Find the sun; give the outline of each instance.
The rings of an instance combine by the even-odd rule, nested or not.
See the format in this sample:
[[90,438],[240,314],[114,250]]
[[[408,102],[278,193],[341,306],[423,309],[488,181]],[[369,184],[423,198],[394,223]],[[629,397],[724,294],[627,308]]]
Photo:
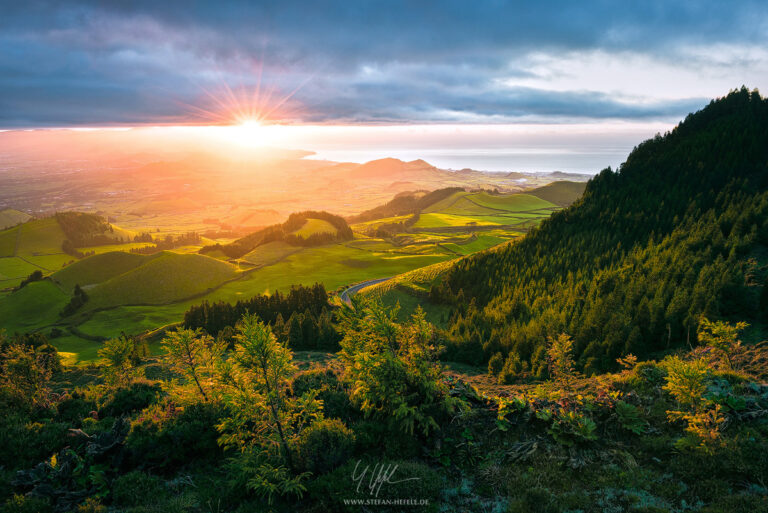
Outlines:
[[239,123],[223,127],[225,131],[225,137],[230,142],[241,146],[254,148],[267,146],[276,142],[278,129],[277,125],[251,118],[239,122]]

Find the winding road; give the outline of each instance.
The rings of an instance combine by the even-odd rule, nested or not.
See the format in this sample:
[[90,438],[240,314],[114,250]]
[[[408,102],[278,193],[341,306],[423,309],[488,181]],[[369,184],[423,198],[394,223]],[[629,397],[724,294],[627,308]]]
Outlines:
[[351,304],[350,296],[353,295],[363,289],[391,279],[393,277],[387,277],[364,281],[357,284],[351,286],[344,290],[340,295],[341,300],[348,304]]

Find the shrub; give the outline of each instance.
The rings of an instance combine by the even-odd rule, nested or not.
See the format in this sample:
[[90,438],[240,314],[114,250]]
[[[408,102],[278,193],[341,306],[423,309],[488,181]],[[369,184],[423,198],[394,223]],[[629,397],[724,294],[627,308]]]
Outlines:
[[351,384],[351,399],[365,414],[411,434],[417,432],[426,437],[431,433],[440,429],[439,421],[466,405],[461,399],[449,395],[447,387],[442,380],[441,368],[437,361],[439,349],[433,330],[421,308],[417,308],[409,323],[401,325],[397,321],[397,308],[386,308],[377,300],[359,299],[355,295],[354,308],[344,307],[339,315],[344,335],[339,356],[345,368],[345,379]]
[[161,385],[153,383],[136,382],[127,387],[116,390],[102,407],[99,412],[100,417],[115,417],[141,410],[157,402],[162,393]]
[[564,333],[562,333],[556,337],[548,337],[547,358],[549,365],[549,372],[551,377],[567,386],[572,376],[574,368],[573,351],[573,341],[571,337]]
[[90,412],[97,409],[96,403],[92,401],[87,400],[81,395],[76,392],[65,398],[56,405],[57,409],[57,419],[80,428],[82,424],[82,419],[88,416]]
[[498,376],[501,371],[504,364],[504,360],[502,355],[500,352],[496,352],[489,360],[488,367],[488,371],[489,375],[494,376]]
[[522,370],[522,362],[517,354],[510,353],[507,358],[498,376],[498,384],[508,384],[512,383]]
[[664,384],[667,373],[666,369],[653,361],[645,361],[636,364],[631,373],[628,383],[631,388],[643,393],[650,393]]
[[738,334],[749,326],[746,322],[739,322],[735,324],[731,324],[721,321],[710,321],[705,317],[701,317],[699,325],[697,335],[700,341],[713,348],[714,351],[725,360],[728,369],[732,369],[732,355],[740,350],[742,342],[738,340]]
[[574,411],[560,412],[553,417],[551,428],[548,431],[557,442],[568,447],[581,443],[591,442],[597,439],[596,431],[597,427],[594,421],[585,415]]
[[300,464],[303,469],[318,474],[330,471],[342,464],[351,456],[354,445],[354,433],[338,419],[326,419],[315,423],[301,433],[298,443],[297,451]]
[[176,468],[188,463],[214,459],[222,455],[222,451],[217,442],[218,436],[217,426],[227,414],[227,409],[219,403],[208,402],[189,405],[177,414],[164,409],[144,415],[132,423],[131,430],[126,440],[126,446],[130,449],[134,463],[141,466],[165,469]]
[[347,388],[332,369],[317,369],[298,373],[294,378],[291,385],[294,396],[299,397],[310,391],[316,391],[318,399],[323,402],[323,411],[325,416],[345,420],[352,420],[359,412],[352,405]]
[[522,490],[520,496],[509,502],[507,513],[555,513],[559,510],[556,505],[555,497],[548,489],[541,487],[535,487]]
[[140,471],[133,471],[119,477],[113,482],[112,491],[112,495],[114,503],[119,506],[137,506],[151,504],[159,501],[166,492],[162,482],[159,478]]
[[0,513],[46,513],[52,511],[50,504],[46,501],[42,499],[33,497],[29,497],[22,495],[15,495],[7,500],[0,508]]
[[645,432],[647,428],[647,423],[642,419],[640,409],[637,407],[623,401],[618,401],[616,404],[615,409],[619,423],[621,427],[636,434],[641,434]]

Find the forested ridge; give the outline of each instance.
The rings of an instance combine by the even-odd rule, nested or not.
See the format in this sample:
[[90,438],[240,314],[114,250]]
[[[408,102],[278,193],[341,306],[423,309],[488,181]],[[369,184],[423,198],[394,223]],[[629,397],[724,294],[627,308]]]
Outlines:
[[579,365],[588,372],[609,368],[617,357],[630,353],[643,357],[661,349],[695,343],[699,316],[762,319],[759,296],[765,277],[759,265],[761,250],[768,242],[768,101],[742,87],[689,116],[672,131],[644,142],[634,149],[619,170],[605,169],[589,182],[582,198],[569,208],[556,213],[518,242],[459,261],[431,291],[433,299],[455,304],[456,310],[449,333],[448,357],[478,364],[498,352],[508,356],[519,373],[546,374],[545,341],[547,337],[563,332],[573,335]]

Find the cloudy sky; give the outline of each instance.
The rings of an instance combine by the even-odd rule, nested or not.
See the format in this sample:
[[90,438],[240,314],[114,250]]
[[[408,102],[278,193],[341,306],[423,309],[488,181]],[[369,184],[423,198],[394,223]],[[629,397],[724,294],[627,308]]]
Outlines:
[[739,85],[768,89],[768,8],[762,1],[614,1],[510,2],[498,0],[421,2],[417,1],[185,1],[0,1],[0,129],[22,128],[226,123],[252,110],[278,123],[319,125],[409,125],[546,126],[547,134],[561,126],[601,126],[604,136],[621,132],[651,135]]

